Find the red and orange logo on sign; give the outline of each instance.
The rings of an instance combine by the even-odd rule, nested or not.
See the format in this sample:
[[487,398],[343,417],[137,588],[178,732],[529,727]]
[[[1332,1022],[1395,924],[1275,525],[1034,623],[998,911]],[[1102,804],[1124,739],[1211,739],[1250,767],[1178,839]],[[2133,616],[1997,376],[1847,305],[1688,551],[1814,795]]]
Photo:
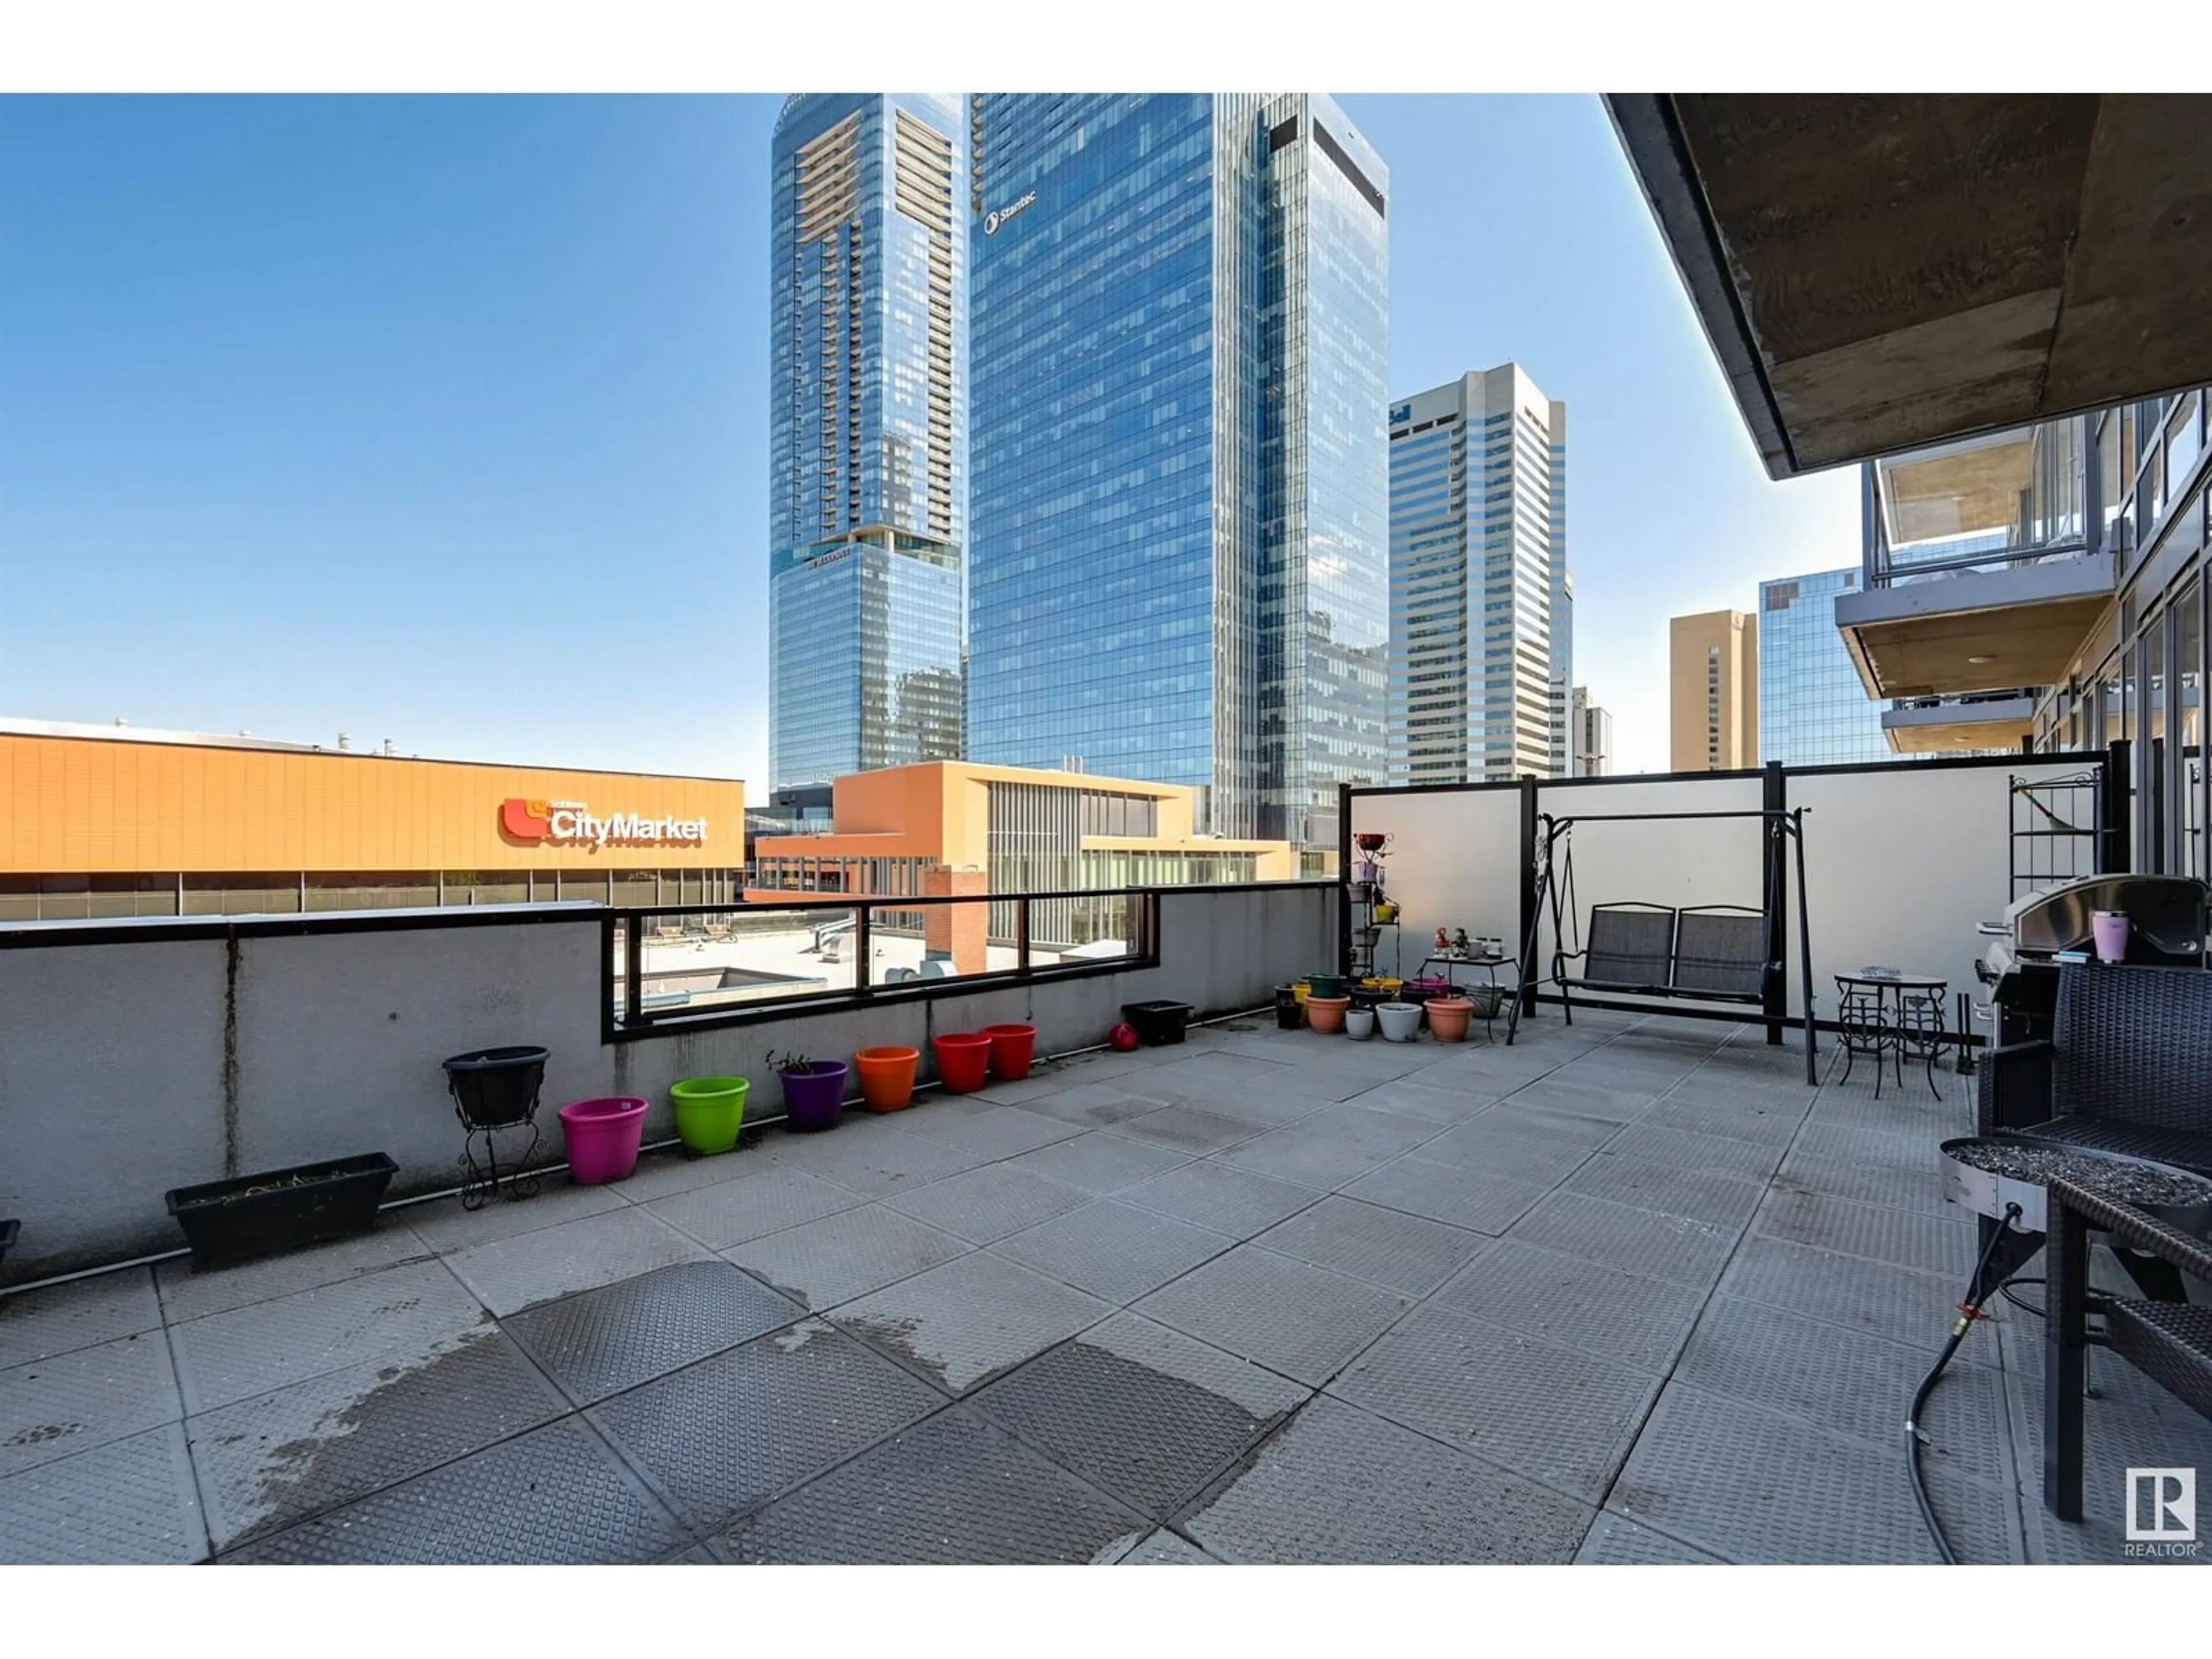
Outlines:
[[543,841],[551,833],[550,801],[509,799],[503,802],[501,813],[501,825],[507,835],[518,840]]
[[516,799],[503,800],[501,810],[501,826],[509,838],[520,842],[601,848],[610,845],[668,844],[698,845],[707,841],[707,818],[643,817],[633,812],[616,812],[604,817],[593,814],[585,802]]

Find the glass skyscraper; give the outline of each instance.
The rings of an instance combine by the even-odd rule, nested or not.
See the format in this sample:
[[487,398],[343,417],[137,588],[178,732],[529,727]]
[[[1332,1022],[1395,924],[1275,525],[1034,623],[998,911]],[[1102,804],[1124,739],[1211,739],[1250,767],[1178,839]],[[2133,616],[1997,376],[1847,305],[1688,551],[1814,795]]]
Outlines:
[[967,732],[970,758],[1004,765],[1062,765],[1202,788],[1202,828],[1224,836],[1287,839],[1310,850],[1334,848],[1336,785],[1380,781],[1384,764],[1382,679],[1387,637],[1387,169],[1328,99],[1320,95],[988,95],[969,100],[975,426]]
[[1882,704],[1869,698],[1833,616],[1836,598],[1858,589],[1862,572],[1853,568],[1761,582],[1758,620],[1758,762],[1796,766],[1896,760],[1881,726]]
[[1389,410],[1391,654],[1389,698],[1390,781],[1396,783],[1472,782],[1571,773],[1572,583],[1566,561],[1566,406],[1547,398],[1519,365],[1509,362],[1401,400]]
[[773,137],[770,485],[770,787],[825,781],[841,774],[961,754],[963,545],[966,534],[966,317],[968,216],[957,154],[961,106],[953,94],[803,94],[787,102]]

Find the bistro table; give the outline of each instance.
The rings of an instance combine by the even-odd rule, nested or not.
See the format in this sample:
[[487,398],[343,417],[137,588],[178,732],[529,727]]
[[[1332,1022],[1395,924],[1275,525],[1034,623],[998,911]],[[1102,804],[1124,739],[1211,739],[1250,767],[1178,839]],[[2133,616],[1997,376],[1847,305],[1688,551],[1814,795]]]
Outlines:
[[1861,1054],[1872,1055],[1875,1065],[1875,1097],[1880,1098],[1883,1055],[1894,1055],[1898,1083],[1902,1088],[1905,1060],[1924,1060],[1931,1091],[1940,1100],[1942,1093],[1936,1080],[1936,1058],[1961,1037],[1948,1030],[1943,1012],[1949,987],[1943,977],[1870,967],[1856,973],[1835,975],[1839,996],[1838,1033],[1847,1060],[1843,1080],[1848,1081],[1853,1060]]

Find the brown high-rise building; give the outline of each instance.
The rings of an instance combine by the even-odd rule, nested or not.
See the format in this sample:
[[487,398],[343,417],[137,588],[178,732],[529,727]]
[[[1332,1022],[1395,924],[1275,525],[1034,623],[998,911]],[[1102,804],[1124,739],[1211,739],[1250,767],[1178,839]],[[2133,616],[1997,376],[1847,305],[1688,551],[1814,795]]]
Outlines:
[[1758,656],[1756,618],[1752,615],[1727,610],[1673,618],[1670,624],[1670,769],[1675,771],[1722,770],[1755,768],[1758,764]]

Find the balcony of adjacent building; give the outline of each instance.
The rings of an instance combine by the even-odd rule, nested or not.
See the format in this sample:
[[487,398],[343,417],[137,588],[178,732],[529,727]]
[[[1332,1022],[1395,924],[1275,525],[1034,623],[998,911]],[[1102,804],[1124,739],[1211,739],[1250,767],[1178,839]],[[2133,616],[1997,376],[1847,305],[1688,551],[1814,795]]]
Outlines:
[[[776,896],[706,909],[584,906],[0,927],[0,992],[17,1021],[0,1063],[4,1213],[21,1221],[0,1295],[0,1558],[15,1561],[1918,1561],[1936,1559],[1895,1431],[1949,1327],[1978,1246],[1974,1221],[1947,1196],[1936,1146],[1976,1123],[1956,1028],[1909,1058],[1844,1048],[1833,976],[1893,960],[1962,987],[2011,896],[2014,766],[1941,763],[1684,780],[1598,779],[1349,793],[1346,836],[1380,839],[1381,883],[1403,908],[1385,972],[1476,991],[1463,1040],[1355,1041],[1278,994],[1367,949],[1350,883],[1285,883],[1063,894]],[[2212,1432],[2125,1363],[2100,1356],[2089,1413],[2090,1518],[2062,1524],[2040,1505],[2042,1328],[2032,1310],[1995,1300],[1921,1418],[1930,1499],[1950,1545],[1972,1562],[2120,1558],[2123,1465],[2212,1463]],[[1762,800],[1802,810],[1810,935],[1769,1004],[1560,993],[1559,952],[1595,943],[1587,905],[1758,906],[1775,870]],[[217,1267],[184,1256],[163,1194],[226,1177],[279,1193],[278,1172],[378,1150],[397,1166],[386,1202],[351,1237]],[[547,1050],[536,1121],[499,1130],[497,1185],[447,1088],[441,1058],[508,1043]],[[916,1052],[919,1089],[902,1109],[799,1119],[779,1066],[899,1045]],[[586,1182],[554,1109],[584,1101],[642,1103],[641,1152],[628,1175]],[[745,1125],[729,1151],[686,1151],[671,1087],[690,1077],[747,1079]],[[1522,887],[1533,836],[1561,814],[1578,817],[1579,894],[1560,918]],[[1036,1057],[958,1088],[936,1039],[1024,1026]],[[1107,1041],[1130,1004],[1187,1006],[1183,1040],[1124,1051]],[[2076,818],[2073,758],[2018,765],[2050,809]],[[1099,955],[1068,951],[1059,917],[1113,914]],[[963,953],[998,909],[1013,913],[1011,953]],[[1514,960],[1533,937],[1534,1000],[1513,1020]],[[1516,944],[1422,961],[1451,932]],[[1808,988],[1819,1026],[1810,1080],[1798,1025]],[[716,965],[714,988],[671,993],[692,963]]]
[[[1863,568],[1860,590],[1837,596],[1834,616],[1869,696],[1923,705],[1888,711],[1883,722],[1897,748],[1919,752],[1955,745],[2013,747],[2033,725],[2033,690],[2057,682],[2117,592],[2117,558],[2084,532],[2092,517],[2084,459],[2090,448],[2086,420],[2069,420],[1965,440],[1875,460],[1863,470]],[[1929,711],[1928,699],[1966,699],[1944,710]]]
[[[2212,101],[2199,96],[2033,94],[1820,96],[1661,94],[1610,97],[1615,126],[1762,459],[1777,479],[1850,464],[1863,466],[1864,581],[1835,611],[1869,696],[1897,704],[1884,719],[1893,747],[1914,753],[2008,746],[2037,724],[2051,736],[2053,695],[2094,676],[2202,544],[2187,470],[2202,454],[2191,389],[2212,379],[2212,331],[2195,280],[2212,247],[2201,195],[2212,170]],[[2033,724],[2021,692],[2042,695]]]

